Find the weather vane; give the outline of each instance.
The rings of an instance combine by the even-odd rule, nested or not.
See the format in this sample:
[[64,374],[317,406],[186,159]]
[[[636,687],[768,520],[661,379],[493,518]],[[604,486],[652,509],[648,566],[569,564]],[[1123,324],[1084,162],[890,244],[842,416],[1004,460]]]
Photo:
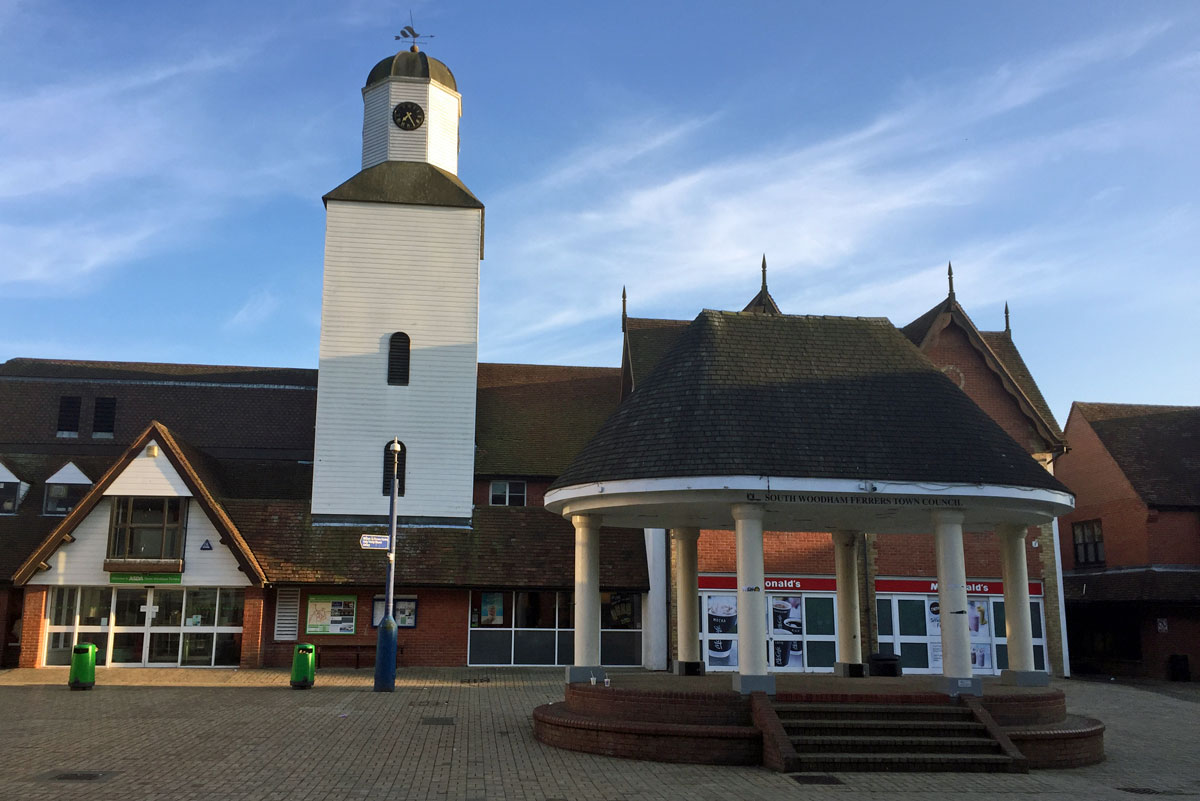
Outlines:
[[400,34],[394,36],[394,40],[403,40],[401,39],[411,40],[413,49],[416,51],[419,39],[427,39],[437,38],[433,35],[422,35],[415,31],[412,13],[410,10],[410,24],[402,29]]

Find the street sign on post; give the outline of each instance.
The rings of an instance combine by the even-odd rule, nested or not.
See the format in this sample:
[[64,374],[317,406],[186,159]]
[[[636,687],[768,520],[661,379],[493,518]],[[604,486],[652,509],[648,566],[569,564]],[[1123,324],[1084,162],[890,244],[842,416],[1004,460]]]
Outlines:
[[364,534],[360,536],[360,548],[366,550],[389,550],[389,536],[384,534]]

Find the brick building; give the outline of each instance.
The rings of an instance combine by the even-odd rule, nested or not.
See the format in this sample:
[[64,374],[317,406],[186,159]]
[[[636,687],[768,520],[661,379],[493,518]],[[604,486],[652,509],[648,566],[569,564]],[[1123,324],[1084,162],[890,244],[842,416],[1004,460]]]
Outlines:
[[1079,671],[1160,678],[1196,676],[1200,657],[1200,408],[1075,402],[1066,423],[1072,451],[1060,460],[1058,476],[1078,495],[1076,511],[1060,521],[1064,533],[1061,552],[1073,663]]
[[[545,493],[613,414],[637,392],[691,323],[623,316],[620,369],[477,363],[478,274],[483,252],[483,206],[456,175],[461,94],[447,66],[414,50],[383,59],[369,72],[364,90],[363,170],[325,196],[327,219],[320,358],[318,370],[13,359],[0,365],[0,631],[6,665],[64,664],[74,643],[94,642],[106,665],[284,665],[297,639],[317,643],[321,665],[371,665],[383,600],[384,555],[362,544],[387,529],[389,469],[384,450],[394,437],[403,444],[396,593],[401,665],[572,665],[577,553],[571,524],[542,508]],[[947,298],[901,330],[885,320],[870,321],[896,357],[947,389],[946,375],[975,403],[966,416],[980,420],[1018,473],[1036,461],[1049,470],[1064,449],[1063,437],[1012,341],[1011,332],[979,332],[956,301],[952,280]],[[676,656],[672,542],[660,529],[603,527],[598,634],[601,663],[665,669]],[[935,558],[928,530],[864,536],[855,543],[864,651],[895,651],[911,672],[939,672],[940,648]],[[787,671],[828,671],[837,660],[835,562],[831,533],[766,533],[764,544],[769,600],[789,607],[774,668]],[[998,536],[989,529],[964,534],[973,671],[996,674],[1008,664]],[[1049,523],[1024,534],[1036,669],[1063,671],[1055,531]],[[699,535],[700,603],[714,609],[731,591],[732,534],[714,529]],[[731,669],[727,659],[707,615],[700,634],[709,669]],[[761,291],[740,314],[763,319],[781,312],[767,290],[765,258]],[[977,444],[967,437],[938,443],[945,453],[966,452]],[[1060,486],[1042,473],[1037,485]]]

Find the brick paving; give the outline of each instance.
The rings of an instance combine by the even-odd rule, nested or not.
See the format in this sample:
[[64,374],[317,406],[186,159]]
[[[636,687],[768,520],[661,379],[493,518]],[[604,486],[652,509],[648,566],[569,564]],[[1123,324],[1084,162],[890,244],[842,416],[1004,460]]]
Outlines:
[[[430,669],[403,669],[395,694],[373,694],[371,671],[324,670],[312,691],[292,691],[285,671],[183,670],[98,670],[98,687],[90,692],[69,692],[64,669],[0,671],[0,801],[75,798],[91,801],[122,800],[261,799],[286,801],[331,801],[338,799],[547,799],[744,801],[791,799],[938,799],[955,796],[983,799],[1133,799],[1149,791],[1200,799],[1200,750],[1196,736],[1200,694],[1173,696],[1136,687],[1075,681],[1056,682],[1067,694],[1069,710],[1105,720],[1107,762],[1090,768],[1016,775],[842,773],[839,785],[803,785],[766,769],[672,765],[615,759],[548,748],[533,740],[529,715],[534,706],[562,697],[561,670]],[[55,781],[56,774],[89,771],[111,772],[96,781]]]

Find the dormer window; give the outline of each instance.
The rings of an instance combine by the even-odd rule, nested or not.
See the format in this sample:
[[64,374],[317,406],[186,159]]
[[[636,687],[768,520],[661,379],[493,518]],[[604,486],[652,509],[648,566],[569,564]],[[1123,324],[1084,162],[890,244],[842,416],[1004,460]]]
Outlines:
[[492,506],[526,506],[526,481],[507,480],[491,481],[490,502]]
[[13,481],[4,481],[0,483],[0,514],[15,514],[19,505],[21,498],[21,486],[19,482]]
[[114,497],[108,553],[109,560],[182,560],[186,517],[186,497]]
[[61,396],[58,414],[57,431],[56,436],[60,438],[78,438],[81,407],[81,396]]
[[16,513],[20,504],[29,488],[29,484],[20,481],[4,464],[0,462],[0,515],[10,515]]
[[97,397],[94,404],[92,434],[93,439],[110,439],[114,438],[116,409],[116,397]]
[[72,463],[68,463],[46,481],[43,514],[53,516],[66,516],[91,488],[91,480]]

